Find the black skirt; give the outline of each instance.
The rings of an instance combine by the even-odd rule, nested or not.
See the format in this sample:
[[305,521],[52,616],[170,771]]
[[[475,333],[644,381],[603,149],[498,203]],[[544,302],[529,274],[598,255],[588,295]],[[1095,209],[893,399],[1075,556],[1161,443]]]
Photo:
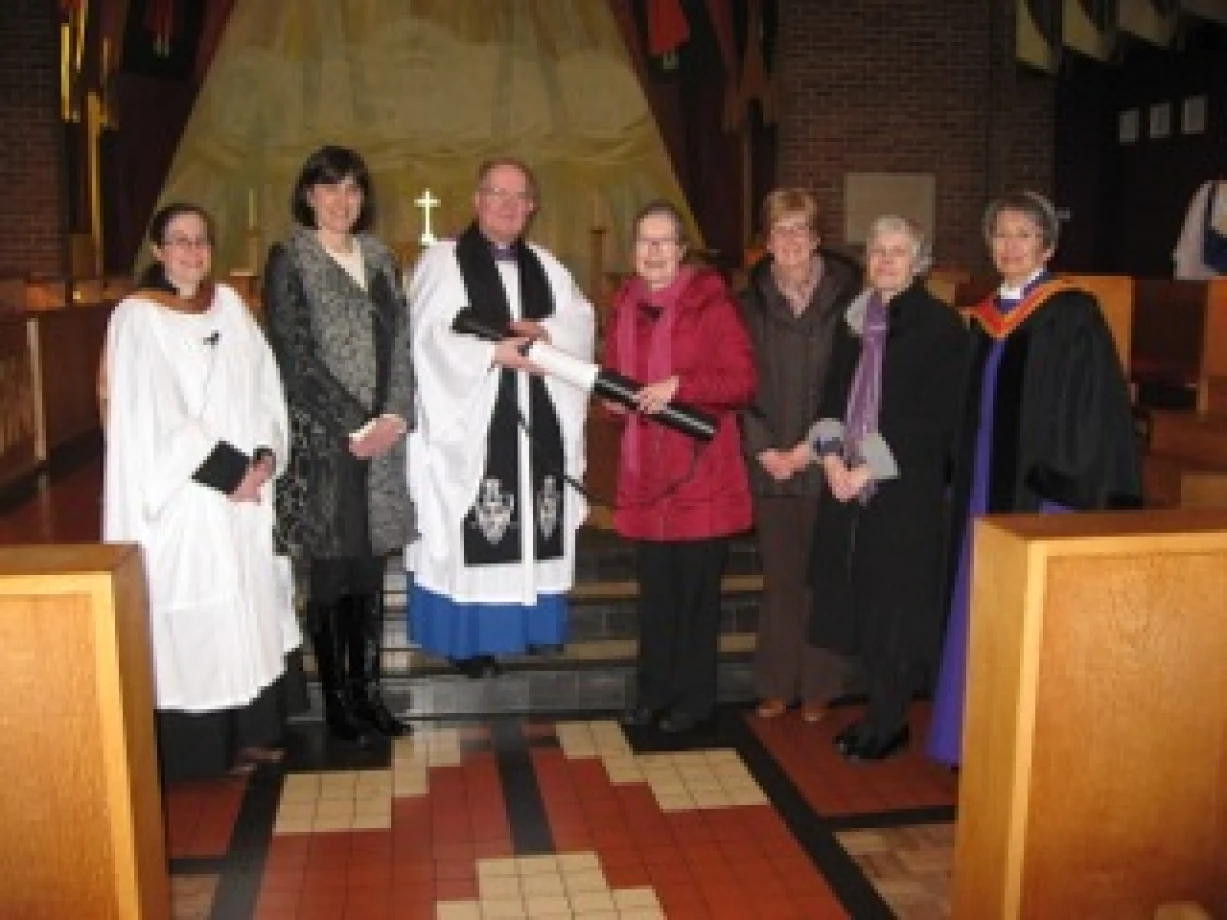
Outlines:
[[292,689],[298,681],[291,674],[282,676],[261,691],[251,703],[243,706],[202,713],[192,713],[175,710],[157,710],[156,721],[159,762],[163,784],[223,777],[235,767],[239,752],[248,747],[269,747],[278,745],[282,739],[285,723],[292,704]]

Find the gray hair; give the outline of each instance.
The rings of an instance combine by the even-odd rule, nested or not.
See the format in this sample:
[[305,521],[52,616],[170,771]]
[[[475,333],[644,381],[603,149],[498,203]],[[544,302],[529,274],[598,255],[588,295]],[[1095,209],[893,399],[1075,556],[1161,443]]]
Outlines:
[[633,219],[632,226],[637,235],[640,225],[647,217],[664,216],[669,217],[674,225],[676,238],[679,244],[689,246],[688,234],[685,222],[680,209],[671,201],[664,199],[653,199],[641,207],[636,213]]
[[1055,249],[1059,238],[1060,225],[1054,206],[1047,198],[1029,189],[1005,194],[990,202],[983,217],[982,230],[986,244],[991,248],[996,221],[1003,211],[1011,211],[1021,213],[1031,220],[1040,231],[1044,247]]
[[876,217],[869,226],[866,238],[866,252],[880,236],[890,233],[901,233],[910,238],[913,248],[912,256],[913,272],[917,276],[928,271],[932,264],[932,256],[930,243],[924,233],[915,221],[901,215],[889,214]]

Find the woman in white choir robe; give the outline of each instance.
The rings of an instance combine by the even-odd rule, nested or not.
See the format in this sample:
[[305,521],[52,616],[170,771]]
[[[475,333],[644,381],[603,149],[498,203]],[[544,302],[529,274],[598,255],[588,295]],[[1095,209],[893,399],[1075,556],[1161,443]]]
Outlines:
[[147,578],[160,755],[165,781],[214,776],[276,758],[284,720],[285,655],[301,643],[291,600],[288,570],[274,557],[272,483],[287,460],[287,413],[276,364],[260,330],[235,290],[210,281],[212,227],[208,214],[193,204],[170,204],[153,216],[149,236],[155,261],[140,280],[137,291],[117,305],[109,323],[103,369],[106,430],[103,531],[106,541],[137,542],[142,548]]

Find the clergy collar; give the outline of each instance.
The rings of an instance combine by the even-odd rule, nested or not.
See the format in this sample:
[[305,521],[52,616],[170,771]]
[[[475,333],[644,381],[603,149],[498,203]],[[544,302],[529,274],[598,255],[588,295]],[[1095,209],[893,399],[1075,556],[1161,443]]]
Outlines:
[[203,281],[192,297],[184,298],[175,293],[160,287],[148,287],[139,289],[134,292],[134,296],[153,301],[176,312],[194,314],[205,313],[210,307],[214,298],[214,285],[212,281]]
[[515,240],[505,245],[492,240],[483,234],[483,237],[488,245],[491,254],[496,262],[508,262],[515,263],[517,260],[517,248],[519,241]]

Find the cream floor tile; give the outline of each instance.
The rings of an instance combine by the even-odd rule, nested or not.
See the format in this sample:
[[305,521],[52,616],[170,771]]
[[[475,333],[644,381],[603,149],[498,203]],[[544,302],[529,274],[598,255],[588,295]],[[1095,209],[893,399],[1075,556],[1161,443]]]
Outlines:
[[481,913],[483,920],[518,920],[529,917],[525,903],[520,897],[514,898],[493,898],[489,899],[483,898],[480,902]]
[[436,905],[436,920],[483,920],[480,908],[476,902],[441,902]]

